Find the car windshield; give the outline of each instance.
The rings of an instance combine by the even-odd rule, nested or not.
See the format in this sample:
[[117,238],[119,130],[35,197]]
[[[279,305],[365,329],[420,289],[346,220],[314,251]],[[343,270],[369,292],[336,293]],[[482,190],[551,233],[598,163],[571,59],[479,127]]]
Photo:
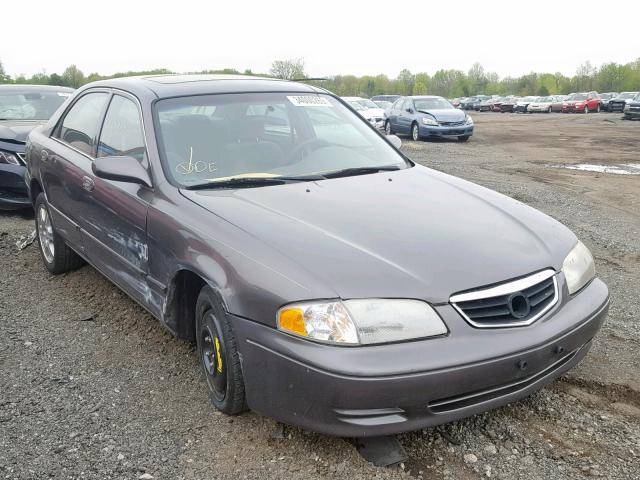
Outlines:
[[349,169],[404,168],[410,166],[399,153],[369,126],[367,122],[329,95],[284,93],[245,93],[194,96],[165,99],[157,102],[155,112],[159,126],[159,143],[166,176],[176,184],[186,187],[210,182],[214,189],[217,182],[233,179],[295,177],[321,179],[324,175]]
[[443,98],[434,98],[420,98],[414,99],[415,109],[425,111],[439,109],[452,109],[454,108],[452,104]]
[[364,99],[356,101],[361,104],[364,108],[368,109],[375,108],[375,109],[380,108],[377,104],[372,101],[368,99]]
[[638,92],[624,92],[620,94],[618,98],[625,99],[630,99],[635,97]]
[[63,102],[70,96],[70,92],[49,90],[43,91],[33,90],[18,92],[0,92],[0,120],[48,120]]
[[569,96],[568,100],[577,100],[577,101],[581,100],[585,100],[587,99],[587,95],[582,93],[576,93]]
[[350,106],[354,108],[357,111],[362,111],[366,109],[364,106],[357,101],[353,100],[349,100],[348,102]]

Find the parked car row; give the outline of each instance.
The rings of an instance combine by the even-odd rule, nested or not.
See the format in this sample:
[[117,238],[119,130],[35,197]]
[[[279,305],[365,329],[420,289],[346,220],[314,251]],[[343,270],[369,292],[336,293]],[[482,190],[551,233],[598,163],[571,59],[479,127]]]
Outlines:
[[547,113],[558,112],[566,113],[613,112],[623,112],[627,104],[633,101],[638,96],[639,92],[609,92],[601,94],[595,91],[574,93],[568,95],[540,96],[528,96],[524,97],[510,96],[501,97],[495,96],[478,95],[466,98],[456,98],[450,101],[454,107],[464,110],[473,110],[481,112],[507,112],[526,113],[543,112]]

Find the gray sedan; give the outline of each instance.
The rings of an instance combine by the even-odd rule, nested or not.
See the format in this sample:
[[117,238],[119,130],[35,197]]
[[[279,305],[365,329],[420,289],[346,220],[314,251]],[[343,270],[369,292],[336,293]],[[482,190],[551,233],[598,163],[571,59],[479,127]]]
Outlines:
[[35,209],[38,238],[44,265],[55,275],[89,262],[179,337],[195,342],[208,393],[215,407],[232,416],[248,408],[301,428],[348,437],[384,435],[437,425],[506,404],[534,392],[583,360],[605,318],[609,301],[607,286],[595,276],[592,254],[571,231],[553,219],[504,195],[410,162],[397,148],[398,138],[383,136],[339,99],[324,90],[297,83],[259,78],[216,76],[154,76],[103,81],[83,86],[46,124],[29,134],[27,183]]

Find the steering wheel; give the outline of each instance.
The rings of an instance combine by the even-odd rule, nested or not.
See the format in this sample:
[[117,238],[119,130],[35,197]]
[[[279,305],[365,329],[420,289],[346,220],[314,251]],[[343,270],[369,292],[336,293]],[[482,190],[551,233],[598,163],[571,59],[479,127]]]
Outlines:
[[330,146],[331,144],[327,141],[323,139],[315,138],[310,139],[306,140],[296,146],[289,154],[287,158],[286,164],[290,164],[294,163],[299,154],[306,152],[311,152],[323,148]]

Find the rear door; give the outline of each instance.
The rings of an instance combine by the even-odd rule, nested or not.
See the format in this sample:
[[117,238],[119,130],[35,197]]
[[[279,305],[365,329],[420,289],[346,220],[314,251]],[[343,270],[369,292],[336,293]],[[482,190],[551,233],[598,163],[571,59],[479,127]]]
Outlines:
[[50,139],[44,144],[41,153],[41,177],[56,230],[67,241],[80,252],[85,252],[80,229],[86,209],[87,191],[82,187],[90,168],[96,145],[100,122],[110,96],[109,92],[102,90],[89,90],[84,94],[78,97],[70,106],[55,129]]

